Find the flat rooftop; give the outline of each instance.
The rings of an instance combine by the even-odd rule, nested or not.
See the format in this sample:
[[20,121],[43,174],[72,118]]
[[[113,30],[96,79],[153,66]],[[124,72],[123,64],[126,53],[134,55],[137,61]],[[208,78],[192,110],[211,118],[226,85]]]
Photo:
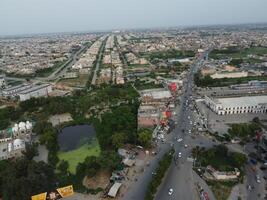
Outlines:
[[267,97],[266,95],[264,96],[250,96],[242,97],[224,98],[219,98],[214,100],[216,100],[215,102],[222,104],[223,107],[238,107],[253,106],[262,104],[266,104],[267,106]]
[[35,85],[32,87],[28,89],[24,90],[18,93],[21,94],[25,94],[36,91],[40,89],[45,88],[51,85],[49,84],[44,84],[40,85]]
[[140,92],[142,96],[142,97],[149,96],[155,99],[169,98],[173,96],[172,95],[170,91],[165,89],[159,88],[161,89],[156,89],[144,90],[140,91]]

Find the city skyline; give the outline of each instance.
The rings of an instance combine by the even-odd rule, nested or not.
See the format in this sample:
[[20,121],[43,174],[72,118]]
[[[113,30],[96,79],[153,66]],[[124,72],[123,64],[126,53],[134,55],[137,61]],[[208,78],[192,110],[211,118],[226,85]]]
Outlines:
[[210,0],[201,1],[193,0],[188,1],[182,0],[171,0],[167,3],[159,0],[146,0],[146,2],[126,0],[127,1],[118,0],[110,2],[91,0],[89,3],[83,0],[73,1],[69,1],[57,0],[56,5],[54,1],[40,1],[26,0],[22,1],[14,0],[0,3],[0,27],[1,25],[0,36],[10,35],[33,34],[65,32],[77,32],[98,31],[147,28],[154,28],[177,27],[205,25],[257,23],[263,23],[267,22],[267,17],[264,10],[267,6],[267,1],[259,0],[252,2],[244,2],[240,0],[228,1],[219,0],[215,2]]

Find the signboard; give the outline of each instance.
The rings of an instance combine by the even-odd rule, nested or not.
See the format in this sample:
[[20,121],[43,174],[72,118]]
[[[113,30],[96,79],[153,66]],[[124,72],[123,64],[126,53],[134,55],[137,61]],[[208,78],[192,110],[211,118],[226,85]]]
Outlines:
[[71,185],[64,187],[56,189],[56,190],[49,192],[47,192],[32,196],[31,199],[32,200],[58,200],[63,198],[66,197],[70,196],[74,194],[73,187],[74,186]]

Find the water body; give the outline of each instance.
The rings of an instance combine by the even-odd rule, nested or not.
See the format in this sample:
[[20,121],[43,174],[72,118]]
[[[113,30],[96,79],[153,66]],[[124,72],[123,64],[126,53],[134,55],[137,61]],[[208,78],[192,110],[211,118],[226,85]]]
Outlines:
[[94,129],[93,126],[87,125],[77,125],[75,126],[71,126],[63,128],[58,135],[58,142],[60,149],[60,151],[65,151],[63,152],[74,150],[87,143],[89,143],[94,139],[96,134]]

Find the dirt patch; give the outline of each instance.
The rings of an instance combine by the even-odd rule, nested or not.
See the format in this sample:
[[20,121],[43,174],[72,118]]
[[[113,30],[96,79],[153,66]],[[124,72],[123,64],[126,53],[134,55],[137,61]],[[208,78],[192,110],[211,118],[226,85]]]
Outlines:
[[111,175],[110,172],[106,171],[99,171],[94,177],[88,178],[90,177],[85,177],[83,181],[83,185],[89,189],[95,189],[100,188],[105,189],[108,185],[110,181],[109,179]]

